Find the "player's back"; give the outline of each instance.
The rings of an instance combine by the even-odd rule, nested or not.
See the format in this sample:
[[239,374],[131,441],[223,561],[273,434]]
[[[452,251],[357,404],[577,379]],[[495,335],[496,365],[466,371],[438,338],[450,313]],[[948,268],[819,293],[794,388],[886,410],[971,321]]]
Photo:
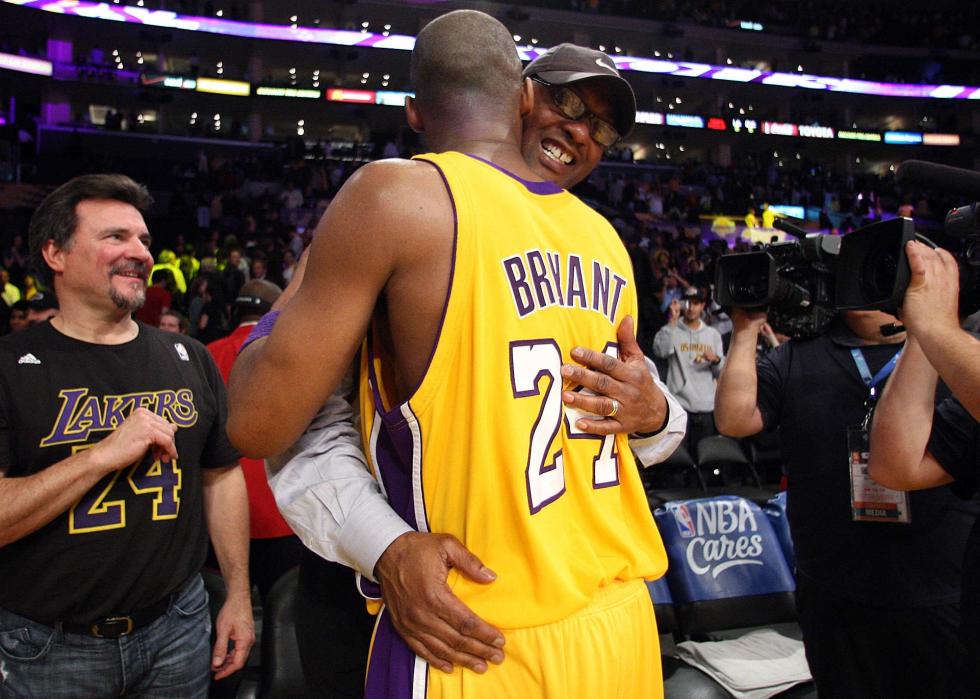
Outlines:
[[624,436],[597,437],[580,432],[562,404],[560,367],[575,344],[615,352],[616,327],[626,314],[636,315],[636,296],[628,254],[606,221],[571,195],[550,183],[526,182],[479,159],[455,153],[421,156],[439,167],[451,193],[456,219],[452,274],[440,335],[421,383],[404,403],[394,405],[386,388],[392,358],[380,356],[379,343],[371,342],[363,363],[362,408],[367,452],[395,509],[420,530],[452,533],[499,575],[489,587],[451,578],[454,590],[477,614],[500,628],[517,628],[549,623],[587,605],[599,588],[613,581],[660,576],[666,567],[665,555]]

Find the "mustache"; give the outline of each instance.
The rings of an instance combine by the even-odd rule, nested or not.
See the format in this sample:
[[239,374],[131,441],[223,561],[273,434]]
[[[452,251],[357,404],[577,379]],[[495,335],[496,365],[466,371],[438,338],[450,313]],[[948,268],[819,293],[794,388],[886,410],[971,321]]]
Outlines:
[[127,262],[118,264],[112,267],[110,271],[111,275],[136,274],[145,281],[148,277],[149,273],[149,265],[137,262]]

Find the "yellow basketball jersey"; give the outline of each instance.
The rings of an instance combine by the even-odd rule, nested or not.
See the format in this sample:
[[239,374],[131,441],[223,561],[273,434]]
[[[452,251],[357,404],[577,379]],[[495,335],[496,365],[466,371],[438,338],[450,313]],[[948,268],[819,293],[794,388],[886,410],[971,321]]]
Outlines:
[[380,380],[391,357],[381,357],[371,341],[362,354],[361,408],[363,434],[371,465],[395,509],[418,530],[453,534],[499,576],[493,584],[479,585],[452,573],[449,581],[455,593],[482,618],[501,629],[531,627],[559,620],[588,605],[600,588],[614,581],[661,577],[667,559],[625,436],[598,437],[577,431],[571,411],[563,407],[560,368],[575,345],[616,353],[616,329],[627,313],[636,317],[636,297],[630,259],[610,224],[575,197],[550,183],[527,182],[481,159],[452,152],[421,157],[442,171],[455,208],[456,224],[452,277],[440,333],[423,380],[407,401],[394,406]]

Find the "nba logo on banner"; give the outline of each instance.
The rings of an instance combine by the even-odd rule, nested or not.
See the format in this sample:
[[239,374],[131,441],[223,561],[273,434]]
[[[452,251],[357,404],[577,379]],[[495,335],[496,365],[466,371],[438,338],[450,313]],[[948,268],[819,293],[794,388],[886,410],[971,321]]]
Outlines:
[[673,510],[674,519],[681,536],[687,538],[692,538],[696,535],[696,531],[692,517],[686,504],[680,504],[677,508]]

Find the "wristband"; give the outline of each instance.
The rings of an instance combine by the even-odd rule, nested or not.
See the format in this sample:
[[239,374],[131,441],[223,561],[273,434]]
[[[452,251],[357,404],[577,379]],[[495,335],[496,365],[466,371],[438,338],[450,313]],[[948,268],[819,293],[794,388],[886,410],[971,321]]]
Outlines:
[[270,335],[280,314],[280,310],[274,310],[264,314],[254,327],[243,344],[239,349],[239,354],[252,343],[257,340],[266,337]]

